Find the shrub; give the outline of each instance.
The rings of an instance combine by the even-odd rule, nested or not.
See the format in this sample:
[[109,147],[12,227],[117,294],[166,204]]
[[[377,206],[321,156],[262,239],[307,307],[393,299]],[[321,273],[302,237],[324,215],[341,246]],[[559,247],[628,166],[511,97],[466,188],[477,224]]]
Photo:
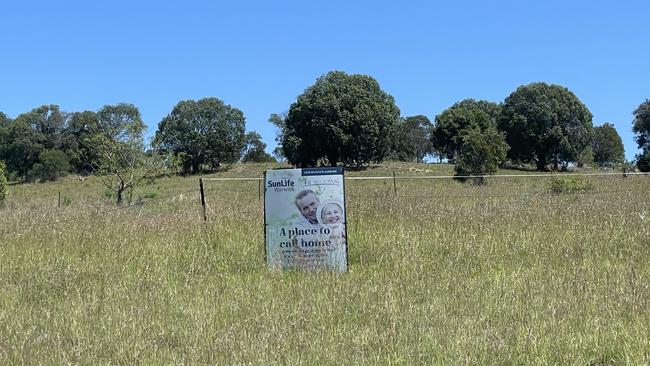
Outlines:
[[147,192],[144,196],[145,199],[154,199],[157,195],[159,193],[151,191],[149,192]]
[[592,182],[584,177],[578,176],[570,176],[558,177],[556,176],[551,179],[549,183],[549,192],[552,194],[565,194],[584,193],[593,190],[594,186],[593,186]]
[[36,179],[54,181],[59,177],[65,175],[70,169],[69,159],[63,151],[55,149],[50,150],[44,150],[39,155],[39,163],[35,163],[30,173],[31,179]]
[[[455,166],[455,175],[459,176],[458,180],[464,181],[467,180],[466,176],[481,176],[496,173],[500,163],[504,161],[509,147],[506,143],[504,135],[492,128],[490,128],[482,132],[476,129],[469,130],[463,137],[463,144]],[[475,177],[474,183],[480,185],[486,184],[484,177]]]

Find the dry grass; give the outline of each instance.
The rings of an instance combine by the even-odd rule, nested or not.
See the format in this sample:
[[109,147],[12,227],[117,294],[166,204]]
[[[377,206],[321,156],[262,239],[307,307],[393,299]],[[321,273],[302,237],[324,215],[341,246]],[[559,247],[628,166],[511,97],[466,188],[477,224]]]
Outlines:
[[[103,190],[94,179],[13,187],[8,209],[0,212],[0,364],[208,363],[213,364],[358,364],[650,364],[650,178],[592,178],[594,190],[583,194],[549,195],[546,178],[492,180],[486,188],[446,181],[399,181],[397,197],[391,183],[356,181],[347,182],[350,244],[350,272],[345,274],[281,272],[267,271],[263,261],[262,203],[257,199],[257,183],[208,182],[209,223],[202,224],[196,191],[198,178],[166,178],[140,192],[155,190],[158,194],[143,205],[117,210],[103,199]],[[389,165],[372,170],[378,176],[397,168],[417,174],[444,174],[448,166]],[[236,167],[240,176],[258,176],[265,165]],[[69,206],[56,208],[59,189],[72,199]]]

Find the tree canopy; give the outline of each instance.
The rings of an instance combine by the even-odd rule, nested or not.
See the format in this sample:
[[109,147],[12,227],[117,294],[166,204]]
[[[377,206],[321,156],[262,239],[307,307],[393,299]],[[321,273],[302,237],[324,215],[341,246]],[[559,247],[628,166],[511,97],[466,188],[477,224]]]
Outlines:
[[245,121],[243,113],[238,109],[231,106],[216,98],[211,97],[198,100],[187,100],[179,102],[168,115],[160,123],[154,139],[161,149],[171,152],[181,160],[182,168],[185,173],[196,173],[202,170],[204,165],[214,168],[218,168],[223,164],[230,164],[238,161],[245,144]]
[[47,149],[40,152],[38,158],[38,162],[33,167],[30,173],[33,179],[53,181],[62,176],[66,175],[70,169],[69,158],[62,150],[56,149]]
[[389,153],[389,158],[402,161],[407,161],[422,162],[426,156],[432,153],[431,137],[433,130],[433,125],[427,117],[422,115],[416,115],[401,120],[396,125],[392,135],[392,140]]
[[266,144],[262,140],[260,134],[254,131],[252,131],[245,134],[245,146],[242,157],[242,162],[272,162],[277,160],[269,154],[265,152]]
[[15,120],[31,127],[35,132],[38,140],[46,149],[61,148],[63,144],[63,135],[69,115],[65,112],[61,112],[58,105],[52,104],[50,105],[43,105],[33,109],[29,112],[19,115]]
[[124,192],[131,192],[140,182],[154,178],[160,170],[161,160],[158,154],[145,155],[143,136],[145,126],[141,118],[138,108],[131,104],[106,105],[97,112],[97,125],[98,133],[92,135],[86,142],[95,153],[97,157],[97,166],[94,171],[106,187],[115,193],[116,201],[118,205],[122,204]]
[[506,98],[499,121],[499,128],[506,133],[506,141],[510,147],[509,156],[511,160],[534,163],[539,170],[545,170],[548,164],[553,163],[556,170],[560,163],[564,164],[576,161],[581,153],[591,143],[592,135],[592,115],[585,105],[570,91],[563,86],[546,84],[541,82],[521,86]]
[[449,159],[454,159],[456,155],[460,152],[463,141],[464,135],[470,130],[476,129],[483,132],[489,128],[495,128],[499,114],[500,108],[498,104],[482,100],[477,101],[473,99],[467,99],[456,103],[436,117],[436,123],[434,132],[432,136],[432,144],[438,151]]
[[594,162],[600,166],[612,166],[623,163],[625,159],[623,142],[613,125],[609,123],[604,123],[606,124],[594,128],[592,147]]
[[325,161],[332,166],[340,162],[348,165],[361,166],[373,161],[382,161],[388,150],[390,133],[399,119],[400,113],[392,97],[381,89],[377,81],[370,76],[355,74],[351,75],[338,71],[333,71],[319,78],[315,84],[305,90],[292,105],[284,121],[284,129],[281,133],[283,152],[290,163],[301,166],[314,166]]
[[0,112],[0,128],[1,128],[6,125],[10,122],[10,118],[5,114],[6,113]]
[[647,150],[650,149],[650,100],[644,100],[634,112],[633,131],[636,135],[635,140],[637,143],[639,148]]
[[97,167],[99,158],[95,150],[92,149],[89,143],[92,140],[94,135],[101,132],[99,125],[97,113],[90,111],[74,112],[70,119],[68,127],[66,131],[66,138],[64,139],[66,148],[65,152],[70,158],[71,164],[78,173],[90,173]]
[[506,159],[508,148],[503,134],[494,128],[489,128],[483,131],[476,129],[470,129],[463,134],[463,140],[460,152],[457,159],[455,167],[455,175],[460,176],[459,180],[463,181],[467,180],[466,176],[479,176],[474,179],[476,184],[481,185],[485,183],[484,175],[496,173],[499,165]]
[[634,112],[633,131],[635,134],[635,140],[642,151],[641,153],[637,155],[637,165],[640,170],[644,172],[650,171],[650,100],[646,99]]
[[44,148],[41,136],[23,119],[17,119],[5,123],[0,129],[0,160],[5,160],[7,169],[20,177],[26,177],[33,166],[37,162],[39,153]]

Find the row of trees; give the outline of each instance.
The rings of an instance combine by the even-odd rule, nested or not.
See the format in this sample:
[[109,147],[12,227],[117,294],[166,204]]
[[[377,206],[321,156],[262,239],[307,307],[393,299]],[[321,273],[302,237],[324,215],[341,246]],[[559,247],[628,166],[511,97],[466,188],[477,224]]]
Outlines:
[[[144,133],[146,128],[137,107],[131,104],[106,105],[98,111],[64,112],[56,105],[44,105],[22,114],[12,121],[0,111],[0,160],[6,163],[7,173],[15,179],[30,180],[53,180],[68,172],[83,174],[95,173],[107,164],[106,157],[101,154],[109,142],[115,142],[141,153],[145,153]],[[172,155],[167,164],[187,173],[195,173],[202,169],[216,169],[240,160],[247,161],[266,161],[274,159],[264,151],[266,147],[259,134],[253,131],[246,133],[243,113],[215,98],[207,98],[197,101],[182,101],[161,121],[149,154],[156,149]]]
[[[437,116],[434,124],[423,115],[401,118],[392,97],[383,91],[375,80],[366,75],[348,75],[342,72],[329,72],[301,94],[284,115],[272,115],[270,121],[279,128],[278,142],[282,153],[290,163],[301,166],[338,163],[360,166],[387,158],[411,161],[422,161],[427,156],[465,163],[491,151],[496,152],[499,164],[507,160],[514,164],[533,164],[538,170],[557,169],[573,163],[578,165],[595,164],[612,167],[624,163],[624,150],[621,138],[611,123],[593,128],[591,111],[566,87],[541,83],[534,83],[519,87],[500,104],[469,99],[458,102]],[[464,150],[472,151],[473,157],[462,157]],[[645,126],[634,130],[642,137]],[[639,145],[647,144],[647,138],[640,137]],[[477,151],[477,145],[484,145],[480,155]]]
[[274,159],[264,151],[266,146],[256,132],[245,132],[243,113],[215,98],[208,98],[197,101],[181,101],[161,123],[151,146],[145,148],[144,135],[146,127],[136,106],[129,104],[108,105],[95,112],[90,111],[71,113],[61,111],[57,105],[45,105],[20,115],[13,121],[0,112],[0,173],[1,177],[0,198],[4,199],[6,173],[15,180],[53,180],[71,171],[81,174],[93,173],[99,177],[107,188],[113,191],[117,203],[121,205],[126,195],[131,196],[134,187],[144,181],[153,179],[165,169],[171,169],[186,173],[197,172],[203,169],[217,169],[240,160],[247,161],[266,161]]
[[[393,98],[381,89],[376,80],[367,75],[351,75],[336,71],[322,76],[299,96],[286,113],[272,114],[269,119],[279,130],[276,155],[297,166],[333,165],[340,164],[359,167],[388,158],[409,161],[423,161],[428,155],[455,162],[458,175],[490,173],[507,160],[514,164],[530,164],[541,170],[593,163],[603,166],[614,166],[624,162],[623,144],[612,123],[593,128],[591,112],[568,88],[542,83],[534,83],[519,87],[500,104],[469,99],[458,102],[436,117],[434,123],[422,115],[402,118]],[[5,161],[8,173],[19,179],[55,179],[66,172],[93,173],[112,179],[107,183],[118,195],[152,174],[155,169],[144,169],[146,165],[172,167],[183,173],[197,173],[205,170],[220,169],[238,161],[272,161],[259,134],[245,131],[245,119],[242,111],[215,98],[180,101],[159,124],[149,150],[145,151],[143,135],[146,128],[137,107],[131,104],[106,105],[98,111],[62,112],[57,105],[45,105],[11,119],[0,112],[0,161]],[[647,172],[650,159],[650,101],[646,100],[634,113],[633,129],[642,152],[637,158],[639,168]]]

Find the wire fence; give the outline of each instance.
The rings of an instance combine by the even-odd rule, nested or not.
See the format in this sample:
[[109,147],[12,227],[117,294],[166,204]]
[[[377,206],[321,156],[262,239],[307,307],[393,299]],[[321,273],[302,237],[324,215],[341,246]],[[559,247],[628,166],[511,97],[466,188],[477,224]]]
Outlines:
[[[650,197],[648,173],[628,172],[601,172],[599,173],[566,173],[508,174],[473,176],[429,175],[400,175],[396,174],[377,176],[345,176],[345,191],[348,208],[354,209],[366,206],[369,199],[375,198],[386,204],[398,200],[411,204],[417,204],[422,200],[434,200],[451,204],[494,201],[499,200],[503,203],[510,203],[518,201],[546,199],[560,196],[567,197],[597,198],[602,197],[625,197],[632,194],[641,196],[645,203]],[[257,199],[261,204],[264,199],[263,177],[210,178],[206,177],[202,181],[212,183],[205,185],[204,192],[206,202],[203,211],[212,212],[210,206],[224,199]],[[578,187],[571,187],[572,182],[568,182],[568,192],[554,192],[551,183],[563,179],[576,179]],[[455,183],[459,179],[475,179],[481,178],[489,180],[488,188],[468,184]]]
[[[361,217],[372,218],[383,212],[393,214],[416,213],[422,217],[432,218],[438,215],[465,215],[471,210],[491,210],[495,213],[509,214],[532,207],[545,208],[550,212],[563,212],[573,210],[579,213],[605,209],[619,210],[624,205],[633,206],[645,212],[650,204],[650,181],[648,173],[560,173],[506,174],[462,177],[447,175],[407,175],[345,176],[346,215],[357,219]],[[205,202],[203,208],[204,220],[223,223],[223,219],[218,212],[224,208],[232,207],[230,202],[247,202],[257,207],[262,218],[264,203],[264,183],[262,177],[208,178],[200,178],[206,183],[204,188]],[[488,184],[484,186],[458,182],[458,178],[480,178],[487,179]],[[554,191],[553,183],[558,182],[567,184],[566,191]]]
[[[385,204],[397,200],[406,201],[411,204],[416,204],[422,200],[433,200],[452,204],[456,202],[482,202],[500,200],[505,203],[516,201],[553,197],[554,193],[549,190],[548,181],[556,178],[573,177],[592,180],[592,186],[588,189],[570,192],[573,197],[626,196],[634,193],[645,202],[650,200],[649,173],[606,173],[521,174],[473,176],[427,175],[402,175],[366,176],[345,176],[345,188],[348,208],[359,209],[365,206],[369,198],[374,198]],[[202,177],[197,180],[197,187],[150,200],[140,200],[135,203],[117,207],[107,207],[105,203],[89,204],[91,214],[105,215],[151,204],[162,205],[181,200],[187,205],[203,211],[203,217],[207,222],[208,214],[212,215],[220,200],[247,200],[251,202],[257,201],[262,208],[264,197],[263,177]],[[488,190],[471,184],[461,184],[453,182],[459,178],[471,179],[480,177],[489,179]],[[55,216],[45,218],[39,226],[50,226],[76,220],[78,215],[63,218]],[[212,182],[201,189],[199,182]],[[81,210],[80,215],[88,214],[88,210]],[[59,207],[62,198],[59,193]]]

